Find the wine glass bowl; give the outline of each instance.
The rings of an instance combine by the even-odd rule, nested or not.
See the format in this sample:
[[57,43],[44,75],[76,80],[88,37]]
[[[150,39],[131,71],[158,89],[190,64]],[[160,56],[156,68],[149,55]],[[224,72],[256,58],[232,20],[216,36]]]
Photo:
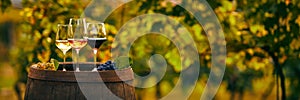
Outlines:
[[80,39],[84,38],[82,39],[87,39],[87,34],[88,36],[87,31],[86,27],[87,29],[86,20],[85,18],[70,18],[69,23],[70,26],[71,24],[72,28],[72,34],[70,34],[72,38],[76,38]]
[[[68,36],[71,32],[71,25],[58,24],[57,29],[56,37],[55,39],[55,43],[58,49],[59,48],[63,53],[64,64],[66,61],[66,52],[71,49],[71,46],[68,40]],[[65,66],[63,66],[63,71],[66,71]]]

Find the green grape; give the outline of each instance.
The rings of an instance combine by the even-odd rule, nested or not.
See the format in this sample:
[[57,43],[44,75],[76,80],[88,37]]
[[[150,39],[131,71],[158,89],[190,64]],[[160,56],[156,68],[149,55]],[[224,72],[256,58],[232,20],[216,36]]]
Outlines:
[[39,62],[38,64],[37,62],[37,68],[43,70],[56,70],[55,64],[51,62],[50,64],[50,62],[44,63]]

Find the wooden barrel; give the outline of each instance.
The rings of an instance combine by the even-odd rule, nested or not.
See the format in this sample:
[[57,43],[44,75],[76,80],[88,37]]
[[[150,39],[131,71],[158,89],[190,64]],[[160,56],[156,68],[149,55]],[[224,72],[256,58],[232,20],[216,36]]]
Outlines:
[[[31,67],[29,72],[28,77],[25,94],[25,100],[87,100],[85,99],[100,100],[122,99],[129,100],[135,100],[135,92],[134,87],[128,84],[132,84],[134,78],[132,69],[128,68],[120,70],[113,70],[93,72],[89,71],[82,71],[78,72],[70,71],[59,71],[41,70]],[[81,64],[81,67],[89,65],[87,64]]]

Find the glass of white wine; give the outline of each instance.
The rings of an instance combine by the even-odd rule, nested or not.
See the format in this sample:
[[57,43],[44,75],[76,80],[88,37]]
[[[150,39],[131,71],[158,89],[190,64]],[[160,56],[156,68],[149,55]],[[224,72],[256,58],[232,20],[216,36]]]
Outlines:
[[88,40],[88,44],[92,49],[93,47],[94,59],[94,66],[95,66],[93,70],[91,71],[97,71],[97,65],[96,67],[97,58],[97,54],[96,56],[99,47],[107,40],[106,35],[104,23],[96,22],[90,22],[92,23],[87,23]]
[[87,43],[87,34],[85,18],[71,18],[69,23],[72,27],[71,31],[68,36],[68,41],[70,44],[72,48],[76,50],[77,58],[76,63],[76,67],[75,71],[80,71],[79,68],[79,53],[80,49],[84,47]]
[[[59,48],[63,53],[63,61],[65,64],[66,60],[66,55],[67,51],[71,49],[71,46],[69,42],[68,41],[68,35],[71,31],[71,25],[58,24],[57,29],[56,38],[55,43],[58,49]],[[64,63],[63,70],[64,71],[66,71],[65,66],[65,65]]]

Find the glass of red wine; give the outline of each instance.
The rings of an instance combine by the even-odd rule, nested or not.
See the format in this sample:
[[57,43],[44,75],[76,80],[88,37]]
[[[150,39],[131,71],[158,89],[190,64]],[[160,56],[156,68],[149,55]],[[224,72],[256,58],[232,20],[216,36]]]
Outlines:
[[70,44],[72,48],[76,50],[77,57],[76,62],[76,67],[75,71],[80,71],[79,68],[79,53],[80,49],[84,47],[87,43],[87,36],[86,23],[85,18],[71,18],[69,22],[69,26],[70,25],[72,26],[72,30],[69,34],[68,37],[68,41]]
[[88,45],[93,48],[94,58],[94,62],[95,66],[93,70],[91,71],[97,71],[97,65],[96,67],[97,57],[97,52],[99,47],[107,40],[106,35],[106,33],[104,23],[97,22],[93,22],[91,23],[87,23],[87,27],[88,39]]

